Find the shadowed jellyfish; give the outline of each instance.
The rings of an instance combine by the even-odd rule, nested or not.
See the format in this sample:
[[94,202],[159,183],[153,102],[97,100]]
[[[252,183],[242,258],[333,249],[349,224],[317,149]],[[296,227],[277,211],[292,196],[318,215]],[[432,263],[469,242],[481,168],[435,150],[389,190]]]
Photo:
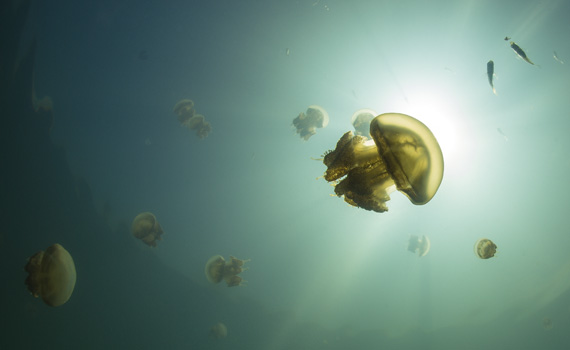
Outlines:
[[543,320],[542,324],[544,329],[547,330],[551,330],[553,327],[553,323],[551,319],[547,317],[546,316]]
[[479,258],[484,259],[488,259],[494,256],[496,252],[497,247],[491,240],[484,238],[478,240],[475,244],[474,249],[475,253]]
[[62,305],[68,301],[73,292],[76,281],[76,272],[74,263],[70,254],[59,244],[54,244],[46,249],[46,251],[40,251],[30,257],[24,271],[30,273],[25,281],[28,289],[35,298],[41,296],[43,301],[48,305],[54,307]]
[[219,322],[210,328],[210,337],[217,339],[221,339],[226,337],[227,335],[227,328],[224,323]]
[[146,244],[152,247],[157,247],[157,240],[161,240],[161,236],[165,233],[164,232],[161,226],[157,221],[155,216],[149,212],[143,212],[136,216],[132,224],[131,231],[133,236],[141,240]]
[[369,138],[370,138],[370,124],[371,122],[377,114],[375,111],[368,109],[360,109],[353,114],[351,118],[351,123],[355,130],[355,134],[359,136],[363,136]]
[[328,151],[324,156],[323,162],[327,167],[324,177],[328,182],[335,181],[335,192],[338,197],[344,196],[345,201],[354,206],[383,213],[388,210],[385,203],[390,199],[389,194],[397,189],[408,197],[413,204],[420,205],[428,203],[436,193],[442,181],[444,167],[443,156],[439,145],[433,134],[423,123],[408,115],[396,113],[381,114],[373,119],[370,125],[370,131],[373,141],[361,136],[355,135],[350,131],[343,135],[333,151]]
[[191,130],[195,130],[197,136],[201,139],[207,137],[211,130],[211,125],[205,120],[204,116],[195,112],[194,105],[194,101],[187,99],[183,99],[176,104],[174,108],[174,113],[176,114],[181,125]]
[[408,251],[412,252],[413,253],[418,252],[419,257],[425,256],[429,252],[431,244],[429,240],[424,234],[421,239],[417,236],[413,235],[409,237],[408,246]]
[[230,255],[230,261],[226,263],[223,257],[219,255],[215,255],[208,260],[205,267],[205,273],[209,282],[216,284],[224,280],[228,287],[232,287],[242,285],[245,281],[238,275],[245,270],[243,265],[250,260],[240,260]]
[[316,105],[312,105],[307,108],[306,113],[301,112],[293,121],[293,125],[296,129],[296,133],[300,134],[300,137],[307,141],[312,135],[316,134],[316,128],[323,128],[327,126],[329,121],[329,117],[327,112],[321,107]]

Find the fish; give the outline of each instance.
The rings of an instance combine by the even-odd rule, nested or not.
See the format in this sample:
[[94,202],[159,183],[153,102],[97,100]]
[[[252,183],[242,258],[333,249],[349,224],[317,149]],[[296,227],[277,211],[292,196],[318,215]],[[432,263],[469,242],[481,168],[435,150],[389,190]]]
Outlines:
[[564,64],[564,60],[563,62],[558,56],[556,52],[557,51],[553,51],[553,58],[557,61],[562,64]]
[[507,41],[509,41],[511,38],[507,36],[505,36],[504,40]]
[[493,60],[489,60],[487,64],[487,75],[489,83],[492,88],[494,94],[497,95],[496,90],[493,83],[494,69],[494,64]]
[[286,56],[289,56],[290,54],[290,49],[288,48],[286,48]]
[[511,41],[510,44],[511,47],[515,52],[518,56],[527,62],[533,65],[535,64],[528,58],[526,54],[515,42]]

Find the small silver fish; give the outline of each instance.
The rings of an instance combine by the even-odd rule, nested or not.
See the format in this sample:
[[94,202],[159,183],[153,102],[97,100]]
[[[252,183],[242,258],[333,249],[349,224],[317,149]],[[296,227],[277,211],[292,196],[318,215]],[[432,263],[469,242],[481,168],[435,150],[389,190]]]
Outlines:
[[494,94],[497,95],[496,90],[493,83],[494,69],[494,64],[493,60],[489,60],[487,64],[487,72],[488,80]]
[[515,51],[515,52],[518,56],[527,62],[533,65],[535,64],[528,58],[526,54],[517,44],[512,41],[510,43],[511,48]]
[[564,64],[564,60],[563,62],[558,56],[556,52],[557,51],[553,51],[553,58],[557,61],[562,64]]

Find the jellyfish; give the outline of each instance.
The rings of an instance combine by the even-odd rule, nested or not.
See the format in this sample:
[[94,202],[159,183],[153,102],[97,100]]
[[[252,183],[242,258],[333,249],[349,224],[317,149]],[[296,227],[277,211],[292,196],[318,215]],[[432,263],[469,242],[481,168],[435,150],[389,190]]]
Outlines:
[[210,328],[210,336],[216,339],[226,338],[227,334],[227,328],[224,323],[219,322]]
[[161,237],[164,233],[163,229],[156,219],[156,218],[152,213],[148,212],[143,212],[136,216],[132,224],[131,231],[133,236],[141,240],[146,244],[152,247],[157,247],[157,240],[161,240]]
[[246,269],[242,267],[248,260],[240,260],[230,255],[230,261],[226,262],[223,257],[219,255],[215,255],[208,260],[205,267],[205,273],[207,278],[210,283],[216,284],[224,280],[228,287],[243,285],[244,280],[238,275]]
[[296,133],[300,134],[300,137],[306,141],[313,135],[316,134],[316,128],[323,128],[327,126],[329,121],[329,117],[327,112],[321,107],[316,105],[312,105],[307,108],[306,113],[301,112],[293,121],[293,125],[296,129]]
[[344,134],[338,142],[335,149],[326,153],[322,161],[327,167],[324,177],[327,181],[336,183],[335,192],[338,197],[343,197],[346,202],[357,207],[378,212],[384,212],[388,210],[386,203],[390,199],[389,194],[397,189],[405,195],[414,205],[422,205],[428,203],[436,193],[442,181],[444,167],[443,156],[439,145],[433,134],[423,123],[408,115],[396,113],[386,113],[378,116],[371,121],[370,132],[373,140],[368,140],[366,137],[355,135],[350,131]]
[[72,258],[68,251],[59,244],[55,243],[44,251],[40,251],[29,258],[25,270],[29,274],[25,281],[28,289],[34,297],[42,296],[42,299],[47,305],[55,307],[60,306],[67,302],[73,293],[76,281],[76,269]]
[[421,239],[417,236],[413,235],[409,237],[408,246],[408,250],[413,253],[418,252],[419,257],[425,256],[429,252],[431,244],[429,240],[424,234]]
[[178,117],[178,119],[182,126],[186,127],[190,130],[195,130],[197,136],[201,139],[207,137],[211,130],[211,126],[209,122],[206,121],[203,115],[197,114],[194,108],[194,101],[187,99],[183,99],[176,104],[173,111]]
[[546,317],[543,320],[542,325],[543,323],[543,328],[546,330],[550,330],[554,327],[553,322],[550,318]]
[[192,100],[186,99],[181,99],[175,106],[173,111],[178,117],[179,123],[183,124],[187,121],[194,116],[195,112],[194,107],[194,103]]
[[353,114],[351,118],[351,123],[355,130],[355,134],[359,136],[363,136],[369,138],[370,138],[370,124],[372,120],[378,114],[374,111],[369,109],[360,109]]
[[475,253],[479,258],[484,259],[488,259],[494,256],[496,253],[497,245],[490,240],[491,239],[481,238],[475,244],[474,249]]

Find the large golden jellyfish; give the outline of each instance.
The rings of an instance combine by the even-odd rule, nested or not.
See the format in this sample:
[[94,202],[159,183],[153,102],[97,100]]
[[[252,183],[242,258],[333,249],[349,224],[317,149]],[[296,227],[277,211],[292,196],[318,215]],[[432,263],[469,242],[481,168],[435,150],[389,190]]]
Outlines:
[[54,307],[62,305],[68,301],[73,292],[76,282],[76,269],[72,258],[68,251],[63,248],[60,244],[54,244],[46,249],[46,251],[40,251],[30,257],[25,269],[29,274],[25,281],[28,289],[35,298],[41,296],[43,301],[48,305]]
[[351,131],[344,134],[338,142],[335,149],[325,154],[323,162],[327,167],[324,177],[329,182],[336,181],[335,192],[338,197],[344,196],[346,202],[357,207],[378,212],[384,212],[388,210],[385,203],[390,199],[389,194],[397,189],[405,195],[414,205],[422,205],[428,203],[436,193],[442,181],[444,167],[443,156],[439,145],[433,134],[423,123],[408,115],[396,113],[388,113],[377,116],[371,121],[370,128],[371,140],[363,136],[354,135]]
[[485,238],[483,238],[478,240],[475,244],[474,249],[475,253],[479,258],[484,259],[488,259],[492,257],[496,254],[497,247],[496,244],[489,239]]
[[417,252],[419,257],[421,257],[425,256],[429,252],[431,245],[431,244],[428,238],[424,235],[421,238],[417,236],[413,235],[409,237],[408,246],[408,251],[412,252],[413,253]]
[[197,136],[201,139],[207,137],[211,130],[211,124],[205,120],[204,116],[195,112],[194,105],[194,101],[187,99],[183,99],[176,104],[174,108],[174,112],[177,116],[180,123],[185,127],[191,130],[195,130]]
[[153,213],[147,212],[143,212],[136,216],[132,224],[131,231],[133,236],[141,240],[146,244],[152,247],[157,247],[157,240],[161,240],[161,237],[164,233],[163,229],[156,219]]
[[329,117],[327,112],[321,107],[316,105],[312,105],[307,108],[306,113],[301,112],[293,121],[293,125],[296,129],[296,133],[300,134],[300,137],[307,141],[312,135],[316,134],[316,128],[323,128],[327,126],[329,121]]
[[228,287],[240,286],[245,281],[238,275],[246,269],[243,265],[250,260],[240,260],[230,255],[230,261],[226,262],[223,257],[219,255],[215,255],[208,260],[205,267],[205,273],[209,282],[216,284],[224,280]]
[[377,114],[376,112],[370,109],[360,109],[353,114],[351,118],[351,123],[355,130],[355,134],[359,136],[363,136],[369,138],[370,138],[370,124],[371,122]]

